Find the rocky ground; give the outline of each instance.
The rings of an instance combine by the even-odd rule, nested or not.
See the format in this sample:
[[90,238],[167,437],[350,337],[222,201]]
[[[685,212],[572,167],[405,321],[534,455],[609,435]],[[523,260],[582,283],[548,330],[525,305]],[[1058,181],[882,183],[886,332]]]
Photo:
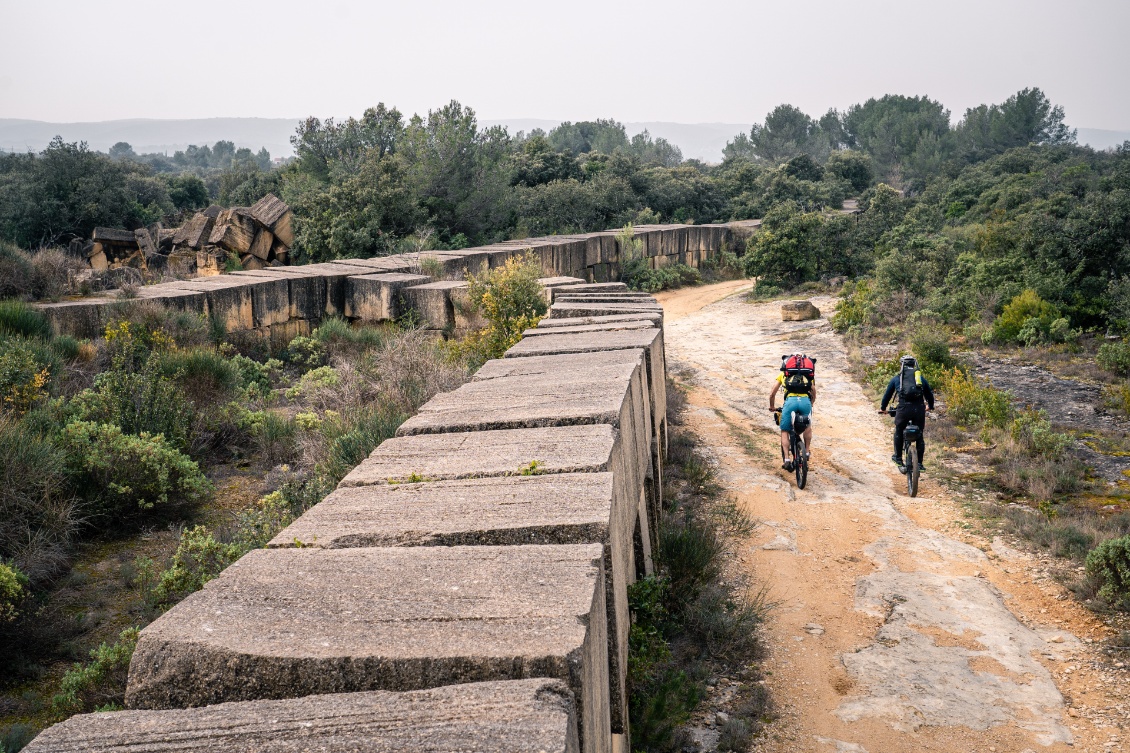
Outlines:
[[[761,523],[738,559],[776,604],[765,635],[771,654],[762,667],[781,716],[756,743],[755,750],[888,753],[915,751],[1130,751],[1130,667],[1102,648],[1112,630],[1074,600],[1050,573],[1054,564],[1023,552],[1018,544],[982,531],[955,495],[926,475],[918,498],[906,498],[902,481],[889,460],[889,420],[877,415],[861,387],[851,379],[844,346],[825,321],[781,322],[779,303],[747,303],[735,283],[664,294],[668,365],[691,382],[687,424],[710,450],[722,483]],[[777,434],[767,415],[767,396],[782,353],[801,351],[818,358],[818,385],[812,472],[802,492],[780,468]],[[727,698],[744,678],[718,678],[695,723],[701,749],[712,749],[727,711]],[[818,297],[813,303],[830,314],[835,299]]]

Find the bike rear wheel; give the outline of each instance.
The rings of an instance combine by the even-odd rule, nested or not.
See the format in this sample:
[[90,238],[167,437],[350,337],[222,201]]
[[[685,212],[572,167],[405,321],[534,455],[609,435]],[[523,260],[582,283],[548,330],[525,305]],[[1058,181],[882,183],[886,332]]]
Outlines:
[[793,444],[794,462],[794,468],[798,489],[804,489],[807,481],[808,463],[803,438],[794,435],[795,439]]
[[906,455],[905,462],[908,496],[912,497],[916,497],[918,489],[918,484],[920,472],[920,467],[916,448],[913,443],[908,443],[909,445],[905,451]]

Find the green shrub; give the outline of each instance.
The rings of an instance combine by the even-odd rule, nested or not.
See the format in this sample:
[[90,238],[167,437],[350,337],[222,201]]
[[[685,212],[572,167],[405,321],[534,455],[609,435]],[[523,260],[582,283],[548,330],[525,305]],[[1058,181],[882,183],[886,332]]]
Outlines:
[[341,380],[338,372],[332,366],[323,366],[313,369],[303,374],[298,383],[287,389],[285,394],[288,400],[296,400],[302,397],[307,397],[320,391],[338,386]]
[[18,615],[21,606],[28,594],[28,577],[15,566],[0,561],[0,624],[13,621]]
[[0,753],[16,753],[20,751],[34,739],[37,733],[36,728],[30,725],[21,723],[17,723],[8,727],[4,732],[0,733]]
[[67,715],[97,710],[116,710],[122,707],[129,663],[137,643],[139,632],[138,628],[132,627],[122,631],[114,644],[103,643],[90,652],[91,660],[85,664],[77,663],[63,677],[59,692],[53,699],[53,707],[58,714]]
[[350,416],[323,421],[322,431],[328,441],[322,470],[335,484],[364,459],[385,440],[392,437],[408,416],[390,405],[381,405]]
[[68,551],[80,518],[67,483],[66,456],[47,434],[52,430],[49,425],[41,431],[32,425],[32,414],[21,420],[0,416],[0,558],[14,560],[33,582],[40,582],[57,572],[65,565]]
[[1015,415],[1010,395],[981,382],[956,368],[945,373],[943,385],[946,392],[948,412],[960,423],[973,424],[984,423],[991,427],[1004,428],[1010,425]]
[[202,408],[210,404],[224,402],[231,399],[243,384],[242,371],[230,360],[210,346],[197,346],[191,348],[171,350],[160,354],[157,360],[159,375],[171,380],[196,408]]
[[305,367],[318,367],[325,363],[326,354],[322,342],[314,337],[299,336],[291,340],[287,347],[286,359],[290,362]]
[[487,327],[467,336],[455,348],[455,353],[480,363],[493,358],[499,358],[512,346],[520,340],[524,331],[533,326],[546,314],[548,307],[540,282],[541,268],[537,259],[531,252],[521,257],[511,257],[503,267],[487,270],[478,275],[468,275],[470,303],[477,309],[488,323]]
[[53,333],[47,317],[40,311],[25,303],[14,300],[0,300],[0,335],[15,335],[46,340],[51,339]]
[[311,337],[320,343],[325,352],[339,352],[349,350],[367,350],[382,347],[388,338],[388,330],[391,328],[370,326],[351,326],[349,322],[343,319],[335,317],[324,320],[312,333]]
[[293,460],[297,451],[296,439],[298,427],[294,419],[274,411],[267,410],[263,414],[263,419],[253,434],[256,440],[257,447],[263,458],[270,465],[286,462]]
[[834,330],[841,333],[846,332],[849,328],[860,326],[867,320],[875,293],[869,280],[864,279],[857,281],[849,281],[844,287],[831,322]]
[[945,331],[937,329],[923,329],[912,338],[911,345],[912,352],[918,360],[921,368],[927,375],[927,379],[933,379],[945,369],[951,369],[957,366],[957,360],[952,356],[949,345],[949,336]]
[[18,416],[24,414],[36,403],[47,396],[51,373],[50,367],[40,362],[34,349],[29,342],[20,337],[12,337],[0,340],[0,414],[7,412]]
[[1013,420],[1009,428],[1013,440],[1023,445],[1030,454],[1056,458],[1062,456],[1075,440],[1068,434],[1055,432],[1045,412],[1029,409],[1020,412]]
[[1130,341],[1106,342],[1100,346],[1096,356],[1096,362],[1102,369],[1121,375],[1130,375]]
[[1089,553],[1086,560],[1087,572],[1103,581],[1098,596],[1121,609],[1130,609],[1130,535],[1102,542]]
[[76,420],[62,430],[61,443],[67,454],[71,473],[80,491],[94,504],[94,514],[115,519],[133,517],[144,511],[200,501],[211,493],[212,485],[201,472],[197,464],[174,448],[161,436],[154,436],[144,432],[138,435],[125,434],[119,426]]
[[[1057,320],[1062,319],[1059,310],[1052,304],[1044,300],[1033,290],[1027,289],[1016,296],[1005,305],[1002,312],[995,321],[992,332],[993,339],[999,342],[1019,342],[1026,345],[1033,345],[1050,340],[1053,325],[1060,334],[1064,329],[1064,324],[1057,324]],[[1070,326],[1065,327],[1070,332]]]
[[622,274],[622,279],[631,289],[654,293],[662,290],[679,288],[688,285],[702,284],[702,277],[698,271],[684,264],[676,264],[657,269],[644,268],[631,271],[630,275],[626,277]]
[[227,566],[234,562],[251,548],[237,543],[219,542],[205,526],[198,525],[182,532],[178,546],[168,569],[161,573],[153,590],[154,600],[158,603],[169,603],[174,602],[202,588],[204,584],[218,576]]

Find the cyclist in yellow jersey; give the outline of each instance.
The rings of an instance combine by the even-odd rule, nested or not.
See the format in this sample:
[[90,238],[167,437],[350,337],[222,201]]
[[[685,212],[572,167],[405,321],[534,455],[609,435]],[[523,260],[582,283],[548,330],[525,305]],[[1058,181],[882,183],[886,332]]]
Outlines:
[[[799,413],[810,418],[813,404],[816,398],[815,376],[809,381],[808,390],[804,392],[792,392],[785,385],[785,375],[782,371],[777,377],[769,395],[770,411],[774,411],[776,395],[783,388],[785,393],[780,423],[781,441],[784,457],[788,458],[790,449],[789,434],[791,427],[794,413]],[[810,422],[803,434],[806,449],[810,452],[812,444],[812,428]],[[788,471],[792,470],[792,459],[786,461],[783,467]]]

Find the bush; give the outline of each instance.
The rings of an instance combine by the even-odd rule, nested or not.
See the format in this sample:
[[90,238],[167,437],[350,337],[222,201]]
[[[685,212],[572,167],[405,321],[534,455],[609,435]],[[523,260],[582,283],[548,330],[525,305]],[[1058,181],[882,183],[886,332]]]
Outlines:
[[841,333],[846,332],[849,328],[863,325],[869,316],[871,304],[875,296],[875,292],[869,280],[863,279],[858,281],[846,283],[831,321],[834,331]]
[[1009,425],[1015,414],[1009,394],[996,389],[989,385],[984,385],[974,378],[956,368],[944,373],[943,384],[946,394],[949,413],[960,423],[975,424],[983,423],[993,427],[1004,428]]
[[161,436],[154,436],[144,432],[138,435],[125,434],[119,426],[76,420],[62,430],[61,440],[76,485],[93,504],[95,515],[116,519],[137,517],[141,512],[200,501],[211,493],[213,487],[194,462],[174,448]]
[[1102,369],[1121,375],[1130,375],[1130,342],[1125,341],[1103,343],[1100,347],[1096,356],[1096,362]]
[[1086,561],[1087,572],[1100,579],[1103,584],[1099,591],[1099,597],[1122,609],[1130,609],[1130,535],[1104,541],[1088,554]]
[[116,710],[122,708],[129,664],[139,636],[139,628],[131,627],[122,631],[114,644],[103,643],[90,652],[91,660],[85,664],[76,664],[63,677],[59,693],[53,699],[53,706],[57,713],[67,715],[98,710]]
[[18,568],[0,561],[0,624],[11,622],[18,616],[20,608],[28,594],[29,579]]
[[0,300],[0,335],[13,335],[46,340],[51,339],[52,331],[50,324],[45,315],[41,312],[25,303],[13,300]]
[[935,329],[923,329],[912,338],[911,349],[918,361],[922,370],[927,373],[927,378],[932,380],[944,370],[953,368],[957,366],[957,361],[952,355],[950,351],[948,334],[943,330]]
[[32,427],[29,417],[19,420],[0,416],[0,557],[14,562],[35,583],[45,581],[64,566],[71,541],[79,522],[79,513],[67,487],[66,456],[45,433]]
[[186,349],[179,349],[161,353],[157,360],[157,370],[160,375],[173,381],[184,395],[199,409],[214,402],[227,402],[244,383],[243,370],[212,347],[197,346]]
[[204,584],[218,576],[223,570],[251,548],[235,543],[219,542],[206,527],[199,525],[182,532],[177,549],[173,556],[170,567],[161,573],[154,588],[153,597],[156,603],[169,603],[174,602],[202,588]]
[[[1026,289],[1006,304],[1000,316],[995,320],[992,332],[992,338],[998,342],[1019,342],[1026,345],[1033,345],[1050,340],[1053,326],[1062,337],[1066,323],[1057,323],[1061,318],[1059,310],[1052,304],[1043,300],[1034,290]],[[1066,330],[1070,332],[1070,327],[1066,325]]]
[[327,420],[323,422],[322,431],[327,440],[322,471],[335,485],[351,470],[364,459],[385,440],[394,436],[397,429],[408,418],[408,414],[401,412],[393,405],[379,405],[344,419]]
[[537,259],[531,252],[522,257],[511,257],[503,267],[485,271],[479,275],[468,275],[470,303],[480,311],[489,326],[467,336],[455,351],[480,363],[493,358],[499,358],[512,346],[520,340],[523,332],[536,324],[547,313],[548,307],[540,282],[541,270]]
[[702,277],[698,271],[684,264],[676,264],[657,269],[644,268],[633,272],[625,282],[631,289],[644,291],[652,293],[667,289],[674,289],[689,285],[697,285],[702,283]]
[[24,414],[36,403],[47,395],[47,389],[50,379],[50,369],[38,361],[32,346],[21,338],[16,337],[0,341],[0,414],[7,412],[18,416]]

